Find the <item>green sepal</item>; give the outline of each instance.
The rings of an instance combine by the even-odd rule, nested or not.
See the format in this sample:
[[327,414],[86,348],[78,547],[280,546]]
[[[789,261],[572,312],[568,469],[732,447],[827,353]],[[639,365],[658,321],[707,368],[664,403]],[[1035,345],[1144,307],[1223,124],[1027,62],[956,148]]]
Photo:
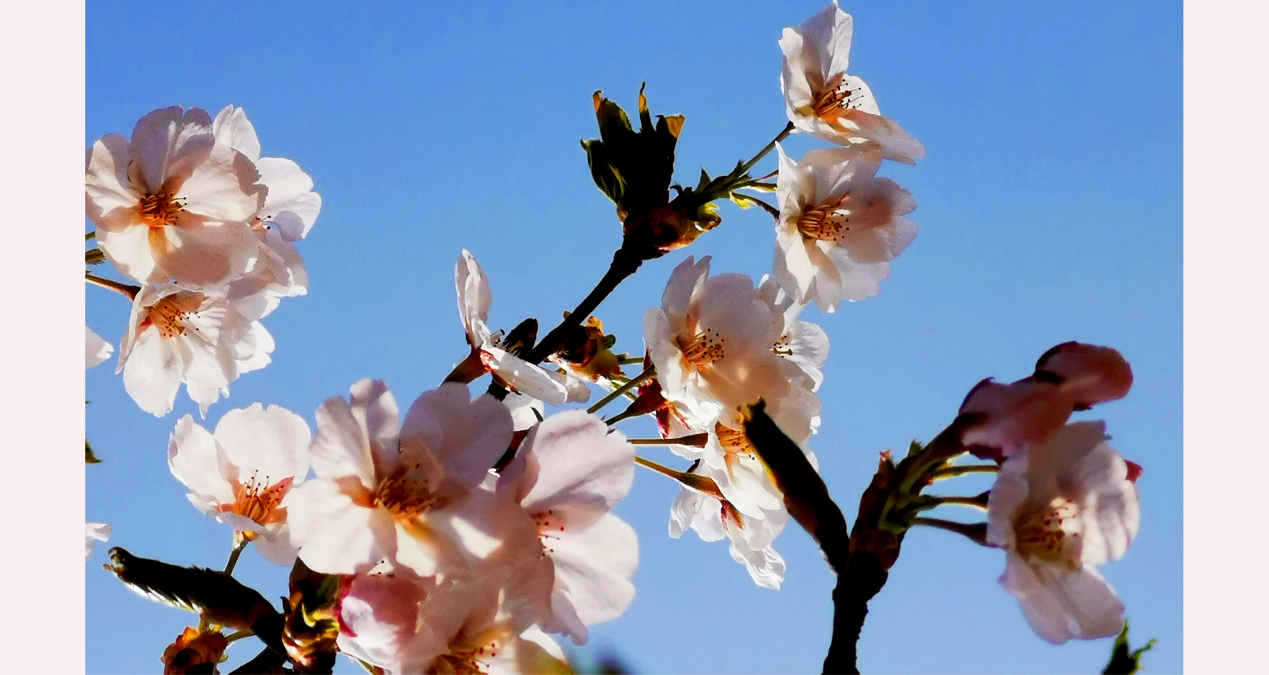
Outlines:
[[608,334],[604,336],[604,348],[610,349],[617,343],[617,338],[615,334]]
[[1140,658],[1155,645],[1156,639],[1151,639],[1143,646],[1131,652],[1128,639],[1129,627],[1129,622],[1125,619],[1123,628],[1114,643],[1110,660],[1103,671],[1103,675],[1130,675],[1139,671],[1141,667]]

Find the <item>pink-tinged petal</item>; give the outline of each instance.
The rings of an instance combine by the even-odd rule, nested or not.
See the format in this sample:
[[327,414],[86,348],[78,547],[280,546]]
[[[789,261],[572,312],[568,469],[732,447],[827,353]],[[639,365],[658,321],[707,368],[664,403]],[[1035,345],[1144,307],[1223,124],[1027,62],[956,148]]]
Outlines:
[[156,266],[147,280],[153,282],[165,281],[170,278],[183,285],[195,287],[217,285],[247,271],[257,257],[258,245],[248,225],[240,222],[216,222],[194,213],[183,210],[177,217],[176,226],[162,228],[167,244],[164,254],[158,258]]
[[534,531],[532,518],[507,494],[494,492],[478,488],[443,508],[426,514],[427,523],[434,531],[458,545],[460,551],[470,559],[486,559],[507,541],[524,543],[530,541]]
[[220,111],[212,123],[212,130],[217,144],[226,146],[242,153],[254,161],[260,159],[260,144],[253,126],[246,116],[245,112],[242,108],[229,105]]
[[113,346],[92,331],[86,327],[86,368],[90,368],[103,362],[109,358],[113,352]]
[[1140,509],[1136,487],[1128,478],[1127,464],[1104,440],[1103,427],[1098,423],[1085,422],[1067,425],[1063,432],[1082,427],[1088,429],[1087,438],[1081,442],[1090,449],[1071,459],[1058,472],[1058,483],[1072,497],[1077,497],[1083,508],[1080,513],[1082,538],[1081,559],[1085,564],[1098,564],[1122,558],[1138,531],[1140,522]]
[[[886,159],[907,164],[915,164],[915,160],[922,158],[925,154],[924,146],[893,120],[876,113],[865,112],[864,110],[852,110],[847,112],[846,116],[855,128],[851,134],[878,144]],[[866,94],[871,98],[871,91]],[[862,80],[857,83],[862,86]]]
[[425,392],[413,403],[405,418],[401,434],[402,454],[426,447],[443,466],[446,478],[469,488],[480,484],[493,466],[510,445],[513,425],[510,413],[503,404],[492,397],[482,395],[473,400],[466,386],[458,383],[444,383],[436,390]]
[[166,281],[164,273],[156,268],[155,260],[151,248],[150,228],[139,226],[128,226],[113,232],[99,228],[97,236],[98,246],[106,257],[122,273],[138,281],[147,282],[152,279]]
[[567,402],[569,393],[568,389],[539,366],[530,363],[502,349],[486,345],[482,348],[483,356],[490,370],[505,381],[518,392],[540,399],[549,404],[559,406]]
[[181,187],[178,196],[185,200],[184,209],[202,216],[211,222],[247,222],[259,212],[265,200],[265,188],[258,184],[259,174],[253,162],[241,153],[226,147],[218,147],[192,173]]
[[681,324],[689,310],[689,305],[696,291],[708,276],[711,256],[705,256],[696,262],[693,256],[689,256],[673,270],[662,296],[662,309],[672,325]]
[[378,484],[373,461],[363,427],[354,416],[348,402],[341,397],[333,397],[322,403],[316,412],[317,433],[310,448],[310,461],[316,477],[333,480],[348,476],[355,476],[366,490],[375,490]]
[[211,153],[214,142],[210,118],[205,111],[194,107],[184,112],[179,105],[153,111],[142,117],[134,126],[130,146],[130,181],[145,193],[155,194],[174,183],[176,187]]
[[1091,567],[1073,571],[1057,565],[1028,565],[1018,556],[1011,553],[1008,558],[1006,571],[999,582],[1017,598],[1031,627],[1040,637],[1053,644],[1061,644],[1071,639],[1091,639],[1114,636],[1122,629],[1124,606],[1108,583]]
[[395,527],[390,516],[382,510],[359,506],[333,481],[321,479],[307,481],[290,492],[288,504],[288,520],[292,543],[299,548],[299,557],[313,570],[330,574],[351,574],[368,568],[383,559],[394,557],[396,552]]
[[800,28],[808,47],[816,49],[813,63],[818,63],[822,73],[826,76],[836,73],[843,73],[848,69],[853,27],[853,18],[841,9],[835,1],[806,20]]
[[260,182],[269,188],[261,213],[261,217],[277,224],[286,240],[293,241],[304,238],[311,228],[320,212],[321,197],[312,191],[314,181],[295,162],[289,159],[266,157],[258,160],[256,164],[260,174]]
[[475,348],[482,346],[485,336],[478,328],[477,323],[482,327],[488,321],[488,312],[492,299],[485,273],[471,253],[463,249],[455,269],[455,278],[460,318],[463,323],[469,345]]
[[446,645],[419,633],[420,606],[425,602],[434,587],[434,582],[417,577],[407,571],[398,570],[391,573],[360,576],[354,579],[339,606],[341,631],[337,643],[341,651],[393,673],[423,673],[429,662],[445,649]]
[[[571,606],[581,623],[588,626],[611,620],[621,615],[633,600],[635,589],[629,580],[638,567],[638,544],[635,532],[627,523],[610,514],[606,514],[591,526],[580,532],[568,532],[556,539],[545,539],[556,568],[556,590],[553,605],[565,600]],[[573,634],[574,643],[584,644],[586,637],[584,630],[580,635]]]
[[671,508],[670,536],[678,539],[687,528],[694,530],[702,540],[708,542],[719,541],[725,537],[726,533],[721,516],[721,502],[715,499],[685,488],[673,502]]
[[141,409],[157,417],[161,417],[171,411],[186,366],[177,340],[162,339],[157,329],[146,328],[137,338],[126,361],[122,366],[125,389]]
[[1000,547],[1013,547],[1015,542],[1015,522],[1018,511],[1024,504],[1031,492],[1026,478],[1029,457],[1024,453],[1009,458],[1004,461],[989,494],[988,501],[988,523],[986,539],[989,544]]
[[811,299],[816,276],[816,270],[811,258],[810,248],[804,243],[804,238],[793,228],[779,228],[777,232],[774,251],[773,274],[779,285],[783,288],[800,303],[806,302]]
[[308,450],[311,439],[310,429],[302,417],[277,405],[271,405],[266,409],[259,402],[246,408],[227,411],[215,428],[215,439],[221,446],[230,462],[239,467],[243,481],[253,473],[258,473],[258,479],[272,485],[285,478],[291,477],[298,483],[303,481],[308,472],[309,465]]
[[[808,119],[802,111],[812,103],[814,94],[810,80],[812,73],[807,68],[805,52],[806,43],[801,33],[786,26],[778,43],[784,55],[781,77],[781,87],[785,94],[788,118],[801,130],[809,131],[806,125]],[[817,79],[822,77],[817,66],[813,73]]]
[[396,467],[399,460],[398,438],[400,434],[398,404],[384,381],[367,378],[354,383],[350,389],[351,400],[350,411],[362,430],[363,443],[367,442],[376,476],[381,478],[388,475]]
[[289,526],[284,526],[275,532],[264,528],[257,537],[251,542],[259,554],[271,563],[284,566],[292,566],[297,558],[298,548],[291,542],[289,534]]
[[234,500],[233,488],[223,473],[221,452],[213,435],[197,423],[188,413],[178,421],[169,441],[168,456],[169,467],[173,475],[201,499],[217,504],[231,504]]
[[120,136],[112,134],[103,137],[94,143],[88,152],[85,182],[87,217],[99,228],[111,231],[118,231],[135,223],[137,216],[138,197],[131,187],[128,175],[128,141]]
[[967,396],[960,409],[960,414],[981,414],[985,419],[962,433],[961,440],[965,446],[981,446],[995,451],[978,456],[1009,457],[1030,443],[1038,443],[1065,424],[1071,413],[1071,406],[1055,387],[1048,383],[1025,380],[1010,384],[996,383],[989,378],[976,385]]
[[260,369],[271,363],[271,354],[275,349],[275,343],[271,335],[260,322],[256,321],[249,324],[250,329],[237,344],[242,350],[235,350],[236,366],[236,373],[240,375]]
[[634,448],[620,432],[613,432],[597,417],[580,410],[570,410],[552,416],[532,430],[521,450],[522,454],[533,454],[539,467],[536,483],[520,502],[528,511],[537,512],[565,502],[597,505],[609,509],[628,494],[633,480]]
[[1053,347],[1040,358],[1036,365],[1036,372],[1050,373],[1060,379],[1059,388],[1075,402],[1076,409],[1085,409],[1096,404],[1125,397],[1134,381],[1130,366],[1116,349],[1074,342],[1068,342]]

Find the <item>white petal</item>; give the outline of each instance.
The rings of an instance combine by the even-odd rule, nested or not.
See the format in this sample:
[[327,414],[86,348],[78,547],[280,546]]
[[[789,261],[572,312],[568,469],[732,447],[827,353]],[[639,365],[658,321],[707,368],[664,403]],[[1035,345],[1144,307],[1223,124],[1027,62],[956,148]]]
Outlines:
[[629,580],[638,566],[638,543],[634,530],[622,520],[610,514],[606,514],[582,532],[566,531],[556,539],[545,539],[556,568],[556,596],[569,603],[582,623],[589,626],[616,618],[624,612],[634,598],[635,590]]
[[260,144],[253,126],[246,116],[245,112],[242,108],[229,105],[220,111],[212,123],[213,132],[217,144],[222,144],[242,153],[254,161],[260,159]]
[[310,429],[302,417],[277,405],[271,405],[266,409],[258,402],[244,409],[229,410],[220,420],[215,429],[215,440],[220,444],[229,460],[239,468],[243,479],[258,471],[259,479],[271,485],[292,476],[296,483],[302,482],[308,472],[309,465],[308,450],[311,439]]
[[210,118],[205,111],[194,107],[184,112],[179,105],[146,113],[134,126],[130,146],[130,177],[133,183],[144,192],[152,194],[160,192],[171,179],[178,183],[188,176],[212,151],[214,140]]
[[608,510],[628,494],[633,480],[634,448],[620,432],[610,431],[606,424],[597,417],[580,410],[571,410],[554,415],[539,425],[526,440],[521,454],[534,454],[539,467],[536,483],[520,503],[532,513],[566,502],[596,505]]
[[367,440],[362,426],[353,415],[348,402],[341,397],[333,397],[322,403],[316,411],[317,433],[310,448],[310,461],[316,477],[332,480],[347,476],[356,476],[364,487],[369,490],[377,488],[378,483]]
[[569,393],[567,388],[539,366],[530,363],[504,350],[486,344],[481,349],[487,356],[489,368],[517,391],[542,400],[547,403],[558,406],[567,402]]
[[368,568],[383,559],[396,556],[395,527],[390,517],[383,510],[360,507],[331,480],[316,479],[305,482],[291,491],[288,504],[288,521],[292,543],[299,548],[299,557],[313,570],[330,574],[351,574]]
[[113,346],[86,327],[86,368],[90,368],[103,362],[108,359],[113,352]]
[[216,504],[232,504],[234,500],[233,488],[221,468],[225,460],[214,436],[187,414],[178,421],[169,441],[168,458],[169,467],[174,476],[201,498]]
[[141,409],[160,418],[171,411],[186,366],[176,340],[168,340],[161,337],[157,329],[151,327],[143,331],[137,339],[123,367],[123,378],[125,389]]

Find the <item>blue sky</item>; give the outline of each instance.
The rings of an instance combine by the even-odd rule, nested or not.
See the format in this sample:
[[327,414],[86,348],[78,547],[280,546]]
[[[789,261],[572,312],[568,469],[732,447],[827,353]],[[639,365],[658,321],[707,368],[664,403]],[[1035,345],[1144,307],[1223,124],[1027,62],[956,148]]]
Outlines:
[[[658,9],[630,3],[403,5],[372,10],[346,3],[222,3],[88,3],[86,146],[104,133],[127,133],[143,113],[175,103],[215,111],[230,103],[243,106],[258,130],[265,155],[292,158],[313,176],[325,206],[302,251],[311,279],[309,296],[287,301],[265,322],[278,344],[271,366],[243,377],[207,415],[209,428],[227,410],[257,401],[281,404],[312,421],[316,405],[364,376],[381,377],[405,401],[438,384],[465,349],[453,297],[453,264],[464,246],[474,253],[491,277],[493,327],[509,328],[528,315],[549,326],[599,279],[621,235],[611,204],[592,186],[579,140],[597,135],[590,98],[596,88],[631,109],[643,81],[654,113],[686,114],[676,178],[693,183],[699,167],[721,173],[763,146],[786,123],[779,87],[779,32],[820,10],[822,3],[680,3]],[[826,481],[849,517],[881,451],[931,437],[951,420],[965,392],[982,377],[1017,380],[1049,346],[1072,339],[1114,346],[1131,362],[1137,380],[1129,397],[1082,415],[1106,421],[1116,449],[1141,465],[1142,530],[1125,559],[1102,569],[1127,604],[1135,639],[1160,638],[1146,662],[1150,672],[1179,672],[1182,655],[1181,3],[847,3],[856,27],[850,70],[868,80],[883,110],[926,144],[927,156],[915,167],[887,164],[881,171],[914,194],[920,233],[875,297],[828,315],[808,310],[833,341],[823,388],[824,422],[813,442]],[[784,589],[758,589],[721,544],[666,537],[667,509],[678,488],[644,471],[617,512],[637,529],[642,547],[636,600],[623,618],[594,628],[586,653],[614,652],[638,672],[782,672],[818,670],[829,636],[831,574],[809,536],[792,526],[775,543],[789,564]],[[997,586],[1004,555],[934,530],[912,531],[887,586],[873,602],[859,650],[865,672],[1098,672],[1110,651],[1109,640],[1052,647],[1032,634],[1011,596]],[[179,416],[197,410],[182,391],[173,414],[155,420],[129,400],[110,363],[87,372],[87,433],[106,463],[87,467],[87,519],[114,525],[112,541],[138,554],[185,564],[223,566],[231,533],[191,508],[164,461],[168,435]],[[86,567],[87,667],[90,672],[152,672],[162,650],[194,616],[139,599],[101,569],[101,546]],[[600,307],[598,314],[625,350],[641,350],[641,315],[658,300],[670,270],[688,254],[714,256],[713,269],[760,276],[771,268],[771,217],[723,205],[724,224],[688,248],[648,264]],[[117,344],[129,309],[120,297],[89,287],[87,325]],[[272,598],[284,593],[285,573],[249,550],[239,564],[241,577]],[[821,143],[797,136],[786,145],[795,157]],[[230,667],[255,653],[246,640],[232,648]],[[631,436],[652,435],[649,422],[622,425]],[[669,451],[650,448],[646,456],[671,464]],[[964,495],[987,485],[965,480]]]

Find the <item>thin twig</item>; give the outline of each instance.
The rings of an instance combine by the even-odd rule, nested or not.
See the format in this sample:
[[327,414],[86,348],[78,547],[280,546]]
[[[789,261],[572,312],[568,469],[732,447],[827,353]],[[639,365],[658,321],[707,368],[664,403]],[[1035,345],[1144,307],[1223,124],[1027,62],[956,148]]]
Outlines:
[[115,291],[122,294],[127,297],[130,301],[135,300],[136,294],[142,289],[138,286],[125,284],[91,274],[86,272],[85,276],[86,282]]
[[704,447],[708,440],[708,433],[698,433],[689,435],[671,438],[641,438],[627,439],[627,441],[633,445],[663,446],[668,445],[683,445],[697,447]]
[[606,405],[624,394],[655,375],[655,366],[650,366],[637,376],[624,384],[587,409],[587,413],[593,414],[601,409]]

